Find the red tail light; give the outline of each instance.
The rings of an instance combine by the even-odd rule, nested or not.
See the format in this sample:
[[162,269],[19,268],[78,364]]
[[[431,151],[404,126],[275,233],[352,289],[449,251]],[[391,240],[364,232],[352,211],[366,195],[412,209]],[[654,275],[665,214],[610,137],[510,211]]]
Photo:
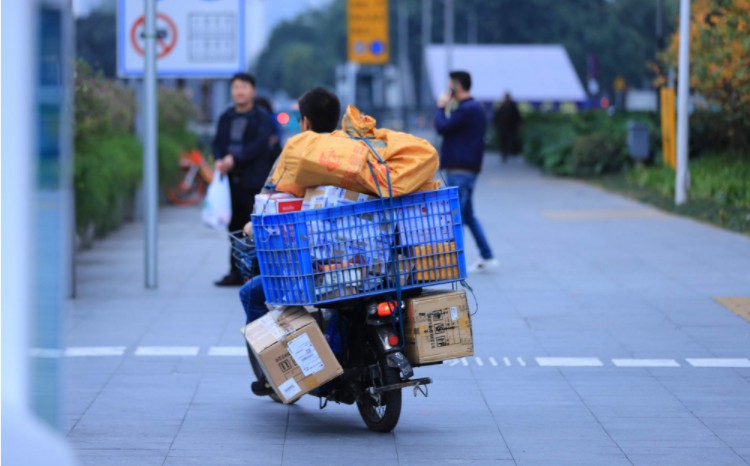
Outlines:
[[399,344],[399,340],[398,336],[394,335],[390,335],[388,338],[388,342],[391,347],[396,346]]
[[380,317],[386,317],[391,316],[396,306],[396,302],[392,301],[387,302],[379,303],[377,309],[377,315]]

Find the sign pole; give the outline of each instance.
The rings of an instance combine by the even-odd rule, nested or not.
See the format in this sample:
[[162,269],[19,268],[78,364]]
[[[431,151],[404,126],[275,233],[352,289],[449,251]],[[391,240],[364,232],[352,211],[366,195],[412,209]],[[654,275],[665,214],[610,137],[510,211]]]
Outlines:
[[144,193],[145,259],[145,287],[154,290],[157,286],[157,255],[158,195],[157,129],[156,61],[156,0],[145,0],[145,46],[144,87],[145,103],[143,107],[144,113],[143,179]]
[[686,202],[689,182],[688,159],[688,147],[689,139],[688,116],[690,75],[689,70],[690,22],[690,0],[681,0],[680,5],[679,59],[678,80],[677,130],[677,164],[675,184],[675,204],[680,205]]

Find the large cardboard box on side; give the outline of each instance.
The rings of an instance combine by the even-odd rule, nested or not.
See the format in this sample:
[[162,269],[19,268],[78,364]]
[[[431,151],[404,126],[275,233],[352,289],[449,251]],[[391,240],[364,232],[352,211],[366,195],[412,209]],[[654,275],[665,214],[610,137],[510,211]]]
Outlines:
[[288,307],[277,310],[273,310],[261,318],[245,326],[242,330],[249,345],[260,363],[269,382],[283,403],[289,403],[343,373],[342,369],[315,320],[303,307]]
[[471,319],[465,291],[432,291],[407,301],[407,306],[405,326],[406,350],[409,361],[415,365],[434,363],[450,359],[474,355]]

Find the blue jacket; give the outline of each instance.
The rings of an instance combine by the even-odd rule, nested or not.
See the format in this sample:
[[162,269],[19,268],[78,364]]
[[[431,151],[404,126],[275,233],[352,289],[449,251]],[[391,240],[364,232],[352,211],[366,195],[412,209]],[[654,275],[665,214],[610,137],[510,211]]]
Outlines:
[[443,138],[440,163],[441,168],[449,170],[454,169],[466,170],[478,173],[481,169],[484,150],[484,139],[487,123],[487,116],[481,105],[471,97],[460,102],[447,118],[444,109],[437,108],[434,122],[436,130]]

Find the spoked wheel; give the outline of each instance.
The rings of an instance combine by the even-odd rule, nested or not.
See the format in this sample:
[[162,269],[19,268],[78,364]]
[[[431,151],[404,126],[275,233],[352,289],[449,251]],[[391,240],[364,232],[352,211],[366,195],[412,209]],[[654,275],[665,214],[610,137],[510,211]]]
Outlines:
[[[252,368],[257,380],[259,380],[262,378],[266,378],[259,363],[249,347],[247,347],[248,355]],[[273,392],[267,396],[277,403],[283,403],[276,393]],[[296,400],[290,403],[291,404],[297,403]]]
[[[385,433],[391,432],[396,426],[400,417],[402,401],[402,394],[401,389],[397,389],[381,393],[377,395],[372,395],[366,392],[361,395],[357,402],[357,406],[360,414],[363,420],[369,429],[376,432]],[[375,386],[383,386],[398,383],[400,382],[398,371],[382,363],[380,369],[382,376],[379,382]]]

